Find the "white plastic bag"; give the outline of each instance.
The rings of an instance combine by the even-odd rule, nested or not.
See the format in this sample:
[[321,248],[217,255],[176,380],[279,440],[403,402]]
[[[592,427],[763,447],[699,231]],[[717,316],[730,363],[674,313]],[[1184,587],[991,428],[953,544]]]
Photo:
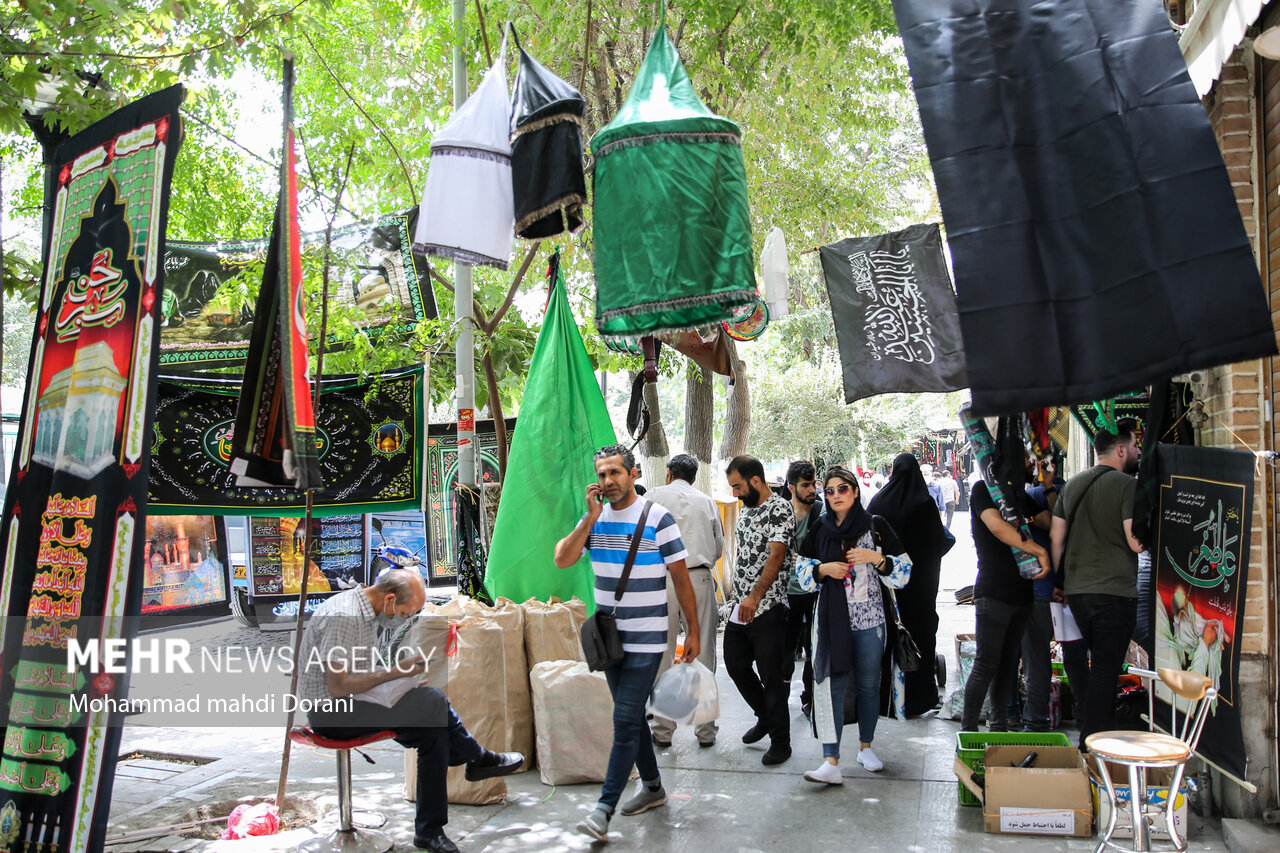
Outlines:
[[699,661],[688,664],[675,664],[664,673],[655,686],[649,702],[649,709],[654,715],[685,725],[700,725],[713,722],[719,717],[718,692],[713,673]]

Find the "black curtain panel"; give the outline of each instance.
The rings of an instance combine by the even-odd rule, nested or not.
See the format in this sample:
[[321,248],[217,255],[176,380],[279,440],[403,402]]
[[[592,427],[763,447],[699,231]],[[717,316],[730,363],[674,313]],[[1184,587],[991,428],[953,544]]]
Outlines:
[[908,59],[953,258],[959,312],[975,413],[989,415],[1105,398],[1187,370],[1261,357],[1276,352],[1270,315],[1254,260],[1216,140],[1160,2],[1093,0],[893,0]]

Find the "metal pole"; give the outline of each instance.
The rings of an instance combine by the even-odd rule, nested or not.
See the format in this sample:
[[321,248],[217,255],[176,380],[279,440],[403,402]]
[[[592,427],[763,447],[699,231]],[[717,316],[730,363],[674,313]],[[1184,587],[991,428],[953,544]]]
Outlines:
[[[459,261],[455,265],[455,315],[459,324],[459,334],[455,348],[456,380],[458,462],[456,481],[459,486],[478,487],[475,452],[475,406],[474,385],[475,381],[472,270],[470,264]],[[455,37],[454,54],[454,109],[460,108],[467,98],[466,60],[464,51],[466,0],[454,0]]]

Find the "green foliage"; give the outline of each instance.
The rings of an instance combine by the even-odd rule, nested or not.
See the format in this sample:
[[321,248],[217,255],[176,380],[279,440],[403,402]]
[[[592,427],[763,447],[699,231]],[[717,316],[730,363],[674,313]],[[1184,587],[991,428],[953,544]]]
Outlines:
[[[52,121],[73,133],[126,101],[180,80],[187,86],[186,139],[178,160],[170,213],[170,238],[193,240],[254,238],[269,233],[278,181],[278,116],[251,112],[259,92],[269,104],[278,92],[282,48],[296,55],[295,111],[300,143],[300,192],[304,217],[328,219],[348,148],[354,153],[339,222],[407,208],[418,202],[429,163],[430,138],[452,113],[452,4],[390,0],[5,0],[0,31],[0,154],[37,159],[19,105],[34,96],[44,68],[57,85]],[[819,364],[834,343],[821,280],[796,250],[853,233],[870,233],[906,224],[937,208],[889,0],[774,0],[768,4],[723,0],[684,0],[667,5],[667,25],[695,84],[710,107],[742,125],[757,255],[769,226],[781,225],[792,247],[793,295],[800,309],[769,337],[800,360],[761,362],[751,376]],[[584,80],[587,140],[611,118],[627,93],[656,23],[655,4],[638,0],[596,0],[588,39],[586,3],[557,0],[486,1],[484,34],[468,2],[464,51],[473,90],[500,41],[502,22],[512,20],[529,52],[575,85]],[[442,402],[453,394],[453,293],[435,284],[442,319],[414,331],[368,331],[356,311],[332,310],[325,372],[369,372],[420,361],[433,351],[431,399]],[[553,247],[544,244],[493,336],[476,334],[477,354],[491,356],[505,409],[517,407],[539,325],[544,262]],[[570,297],[594,365],[605,371],[639,370],[640,358],[607,351],[595,330],[589,206],[587,231],[562,242]],[[475,304],[489,317],[507,298],[513,274],[480,267],[474,270]],[[682,417],[683,358],[668,353],[660,366],[664,387],[677,396],[663,407],[669,429]],[[24,216],[39,218],[38,166],[16,196]],[[228,302],[251,303],[259,280],[248,273],[225,293]],[[318,266],[309,262],[306,275],[312,328],[318,329]],[[87,88],[76,71],[101,73],[111,92]],[[6,283],[32,274],[6,258]],[[743,353],[765,353],[770,343],[744,344]],[[477,381],[477,403],[483,405],[489,389]],[[445,280],[453,277],[448,263],[436,265]],[[509,78],[514,70],[514,47],[507,52]],[[518,245],[513,270],[528,249]],[[247,138],[247,128],[269,142]]]

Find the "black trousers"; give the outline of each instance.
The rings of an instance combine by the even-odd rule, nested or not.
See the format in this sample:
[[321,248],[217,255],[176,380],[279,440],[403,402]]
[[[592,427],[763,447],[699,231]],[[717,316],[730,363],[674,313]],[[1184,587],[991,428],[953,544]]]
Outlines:
[[746,626],[731,622],[726,625],[723,648],[725,667],[740,693],[760,722],[764,722],[774,746],[790,746],[790,725],[787,703],[789,683],[783,676],[783,660],[788,654],[786,640],[789,614],[787,606],[775,605]]
[[817,592],[812,593],[788,594],[788,619],[785,655],[783,661],[783,677],[788,686],[794,676],[796,652],[803,652],[802,684],[801,701],[802,705],[811,704],[813,692],[812,645],[812,632],[814,611],[818,596]]
[[[392,708],[357,700],[351,712],[313,712],[307,716],[312,729],[322,736],[343,739],[384,730],[396,731],[395,741],[406,747],[417,749],[417,803],[415,821],[415,835],[428,836],[441,832],[448,820],[448,808],[446,782],[448,767],[461,765],[481,757],[485,750],[471,735],[438,688],[418,687],[411,690]],[[406,726],[405,720],[436,721],[444,710],[444,725]]]
[[1096,732],[1116,729],[1116,700],[1117,684],[1134,630],[1137,617],[1137,599],[1104,594],[1091,593],[1069,595],[1068,601],[1089,652],[1090,664],[1087,691],[1084,702],[1084,716],[1080,723],[1080,748],[1084,750],[1087,737]]

